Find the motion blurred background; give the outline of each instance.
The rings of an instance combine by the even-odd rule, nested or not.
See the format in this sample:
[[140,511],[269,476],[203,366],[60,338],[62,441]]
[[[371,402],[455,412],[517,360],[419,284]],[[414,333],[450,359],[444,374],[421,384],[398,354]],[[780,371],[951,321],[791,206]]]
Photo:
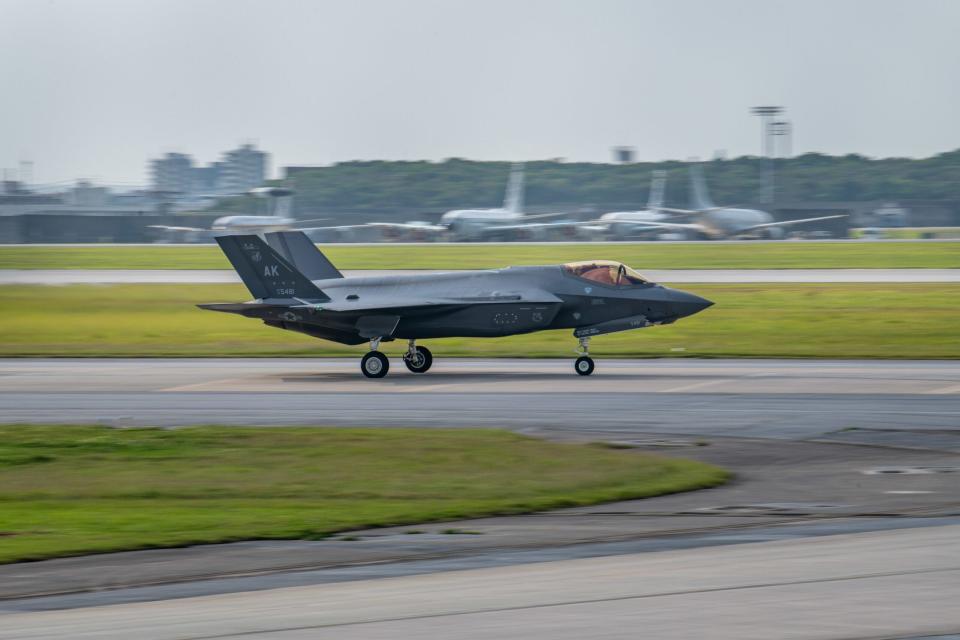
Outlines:
[[[960,15],[956,2],[927,0],[907,6],[900,2],[696,2],[568,1],[490,2],[205,2],[3,1],[1,72],[8,98],[0,104],[0,242],[212,242],[211,224],[227,215],[271,213],[271,201],[247,193],[268,184],[294,189],[289,218],[308,221],[317,242],[701,239],[702,234],[591,224],[607,212],[645,210],[653,170],[668,172],[664,207],[692,208],[686,166],[699,159],[715,203],[765,211],[777,220],[846,215],[842,218],[786,228],[785,238],[950,236],[960,221],[960,157],[956,111],[960,52],[952,31]],[[441,221],[445,211],[500,207],[511,162],[526,162],[525,214],[555,214],[569,224],[528,226],[495,233],[457,234]],[[756,107],[777,107],[758,116]]]

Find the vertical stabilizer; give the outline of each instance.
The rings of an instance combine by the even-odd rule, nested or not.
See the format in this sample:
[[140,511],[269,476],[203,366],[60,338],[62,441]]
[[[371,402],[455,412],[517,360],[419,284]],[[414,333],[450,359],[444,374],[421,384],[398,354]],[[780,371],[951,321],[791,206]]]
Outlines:
[[521,163],[514,163],[512,167],[508,183],[503,207],[506,211],[517,214],[522,214],[524,203],[524,165]]
[[704,210],[716,208],[710,197],[707,188],[702,169],[701,164],[693,164],[690,168],[690,179],[691,183],[690,202],[691,208],[697,210]]
[[303,231],[282,231],[266,233],[265,238],[270,247],[276,251],[311,281],[338,278],[343,278],[341,273],[317,247]]
[[301,299],[327,301],[331,300],[305,276],[294,267],[284,258],[256,235],[231,235],[214,237],[252,295],[259,300],[274,299]]
[[260,187],[249,191],[248,193],[256,197],[265,199],[266,205],[266,215],[270,217],[285,218],[289,218],[292,213],[292,200],[294,193],[292,189],[281,187]]
[[651,185],[647,208],[648,210],[655,211],[661,209],[664,204],[667,176],[666,171],[661,170],[657,170],[652,173]]

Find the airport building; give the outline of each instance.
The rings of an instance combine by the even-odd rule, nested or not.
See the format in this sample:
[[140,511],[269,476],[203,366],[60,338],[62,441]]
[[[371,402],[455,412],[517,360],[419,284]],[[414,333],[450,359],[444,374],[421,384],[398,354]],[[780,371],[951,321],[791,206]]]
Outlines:
[[193,158],[189,155],[181,153],[168,153],[161,157],[150,161],[150,174],[152,190],[182,197],[241,194],[262,185],[267,178],[269,155],[250,144],[245,144],[237,148],[225,152],[221,160],[206,166],[195,165]]

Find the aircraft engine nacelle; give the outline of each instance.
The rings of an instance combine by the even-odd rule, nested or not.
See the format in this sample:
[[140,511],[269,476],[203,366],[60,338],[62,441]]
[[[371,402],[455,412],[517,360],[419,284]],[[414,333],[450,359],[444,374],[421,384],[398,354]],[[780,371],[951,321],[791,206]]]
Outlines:
[[785,236],[785,230],[781,227],[768,227],[765,232],[766,237],[769,239],[783,239]]

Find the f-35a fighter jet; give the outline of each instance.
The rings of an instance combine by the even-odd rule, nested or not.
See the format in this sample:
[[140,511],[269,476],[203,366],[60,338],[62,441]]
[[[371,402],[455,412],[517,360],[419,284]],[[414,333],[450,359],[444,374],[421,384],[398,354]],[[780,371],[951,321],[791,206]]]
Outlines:
[[595,370],[587,346],[593,336],[675,322],[713,305],[710,300],[653,283],[621,263],[598,260],[551,266],[512,267],[490,270],[369,277],[344,277],[302,232],[289,231],[266,234],[267,242],[255,235],[217,236],[216,240],[255,299],[249,302],[200,304],[201,308],[257,318],[269,326],[305,333],[315,337],[350,345],[370,342],[370,351],[361,359],[361,372],[370,379],[386,376],[390,361],[378,350],[380,343],[400,339],[409,341],[402,361],[412,373],[426,373],[433,363],[430,350],[415,343],[421,339],[448,337],[490,337],[520,334],[551,329],[571,329],[579,344],[574,370],[585,377]]

